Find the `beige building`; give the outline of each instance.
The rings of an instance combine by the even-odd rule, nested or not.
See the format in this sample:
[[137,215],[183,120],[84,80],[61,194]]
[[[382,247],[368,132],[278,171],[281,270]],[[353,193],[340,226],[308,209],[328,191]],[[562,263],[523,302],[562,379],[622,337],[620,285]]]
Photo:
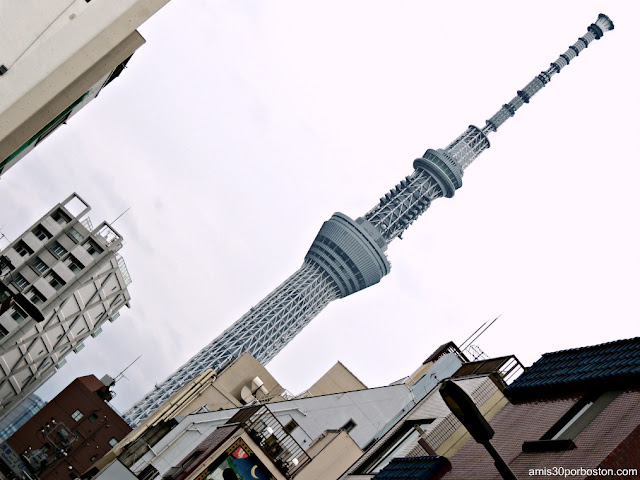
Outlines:
[[70,0],[22,0],[18,1],[3,1],[0,10],[0,92],[0,177],[41,141],[97,96],[102,89],[119,75],[130,57],[145,42],[136,29],[169,0],[112,0],[106,1]]
[[384,387],[368,388],[339,361],[300,395],[291,395],[247,352],[217,373],[211,370],[202,373],[174,394],[88,471],[82,478],[98,478],[102,480],[134,478],[152,479],[159,478],[186,480],[210,478],[220,479],[224,468],[242,468],[246,464],[264,474],[245,478],[320,480],[336,479],[361,457],[366,447],[413,408],[417,402],[438,385],[438,379],[450,377],[463,365],[463,358],[450,349],[439,349],[438,355],[429,357],[413,374],[400,381]]
[[[472,437],[445,404],[436,387],[409,411],[386,429],[371,443],[362,457],[350,467],[347,473],[340,478],[344,480],[365,480],[372,479],[394,459],[424,457],[431,456],[434,461],[439,461],[450,468],[449,459]],[[503,407],[509,403],[503,392],[509,382],[524,370],[515,356],[510,356],[464,363],[451,377],[473,400],[479,410],[487,420],[491,420]]]
[[[284,424],[274,411],[283,412],[279,406],[297,397],[307,399],[348,392],[366,391],[367,387],[339,362],[302,394],[294,397],[285,390],[264,367],[246,352],[219,373],[208,370],[198,376],[173,395],[159,408],[118,444],[86,474],[83,478],[123,479],[135,472],[130,478],[150,478],[162,474],[164,478],[196,479],[205,477],[233,461],[249,463],[270,478],[282,480],[294,477],[303,480],[324,479],[328,473],[335,479],[360,457],[362,450],[345,429],[325,429],[315,438],[301,441],[307,444],[303,447],[293,435],[298,423],[291,419]],[[210,411],[221,412],[223,422],[201,418]],[[193,433],[195,425],[202,425],[201,431],[211,431],[206,435]],[[237,458],[232,455],[239,447],[246,457]],[[186,449],[184,443],[195,446],[183,459]],[[200,441],[199,445],[193,445],[195,440],[186,441],[187,434]],[[163,462],[166,468],[161,472]]]

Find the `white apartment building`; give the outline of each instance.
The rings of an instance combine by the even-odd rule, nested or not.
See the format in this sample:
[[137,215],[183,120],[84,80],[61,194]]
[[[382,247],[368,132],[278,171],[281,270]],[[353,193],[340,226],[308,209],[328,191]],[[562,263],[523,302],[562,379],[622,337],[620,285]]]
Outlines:
[[169,0],[111,0],[107,1],[75,0],[21,0],[0,2],[0,120],[0,176],[15,164],[41,141],[97,96],[102,89],[120,74],[130,57],[145,41],[136,29]]
[[[0,314],[0,418],[6,415],[25,398],[36,390],[66,362],[65,357],[72,352],[78,353],[84,346],[85,339],[99,335],[106,321],[113,322],[119,315],[119,311],[124,305],[129,306],[130,297],[127,288],[131,280],[124,261],[118,252],[122,246],[122,236],[105,221],[94,228],[86,215],[91,207],[75,193],[52,209],[0,253],[1,280],[8,290],[22,293],[42,314],[43,320],[38,321],[14,302]],[[81,210],[74,215],[72,209]]]

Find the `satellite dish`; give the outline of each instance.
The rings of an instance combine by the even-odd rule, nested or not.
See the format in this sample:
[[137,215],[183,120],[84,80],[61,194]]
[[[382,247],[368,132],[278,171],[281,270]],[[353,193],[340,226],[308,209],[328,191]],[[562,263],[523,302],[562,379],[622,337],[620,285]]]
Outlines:
[[256,400],[256,399],[251,392],[251,391],[247,386],[243,386],[241,390],[240,395],[245,404],[251,403],[252,402]]

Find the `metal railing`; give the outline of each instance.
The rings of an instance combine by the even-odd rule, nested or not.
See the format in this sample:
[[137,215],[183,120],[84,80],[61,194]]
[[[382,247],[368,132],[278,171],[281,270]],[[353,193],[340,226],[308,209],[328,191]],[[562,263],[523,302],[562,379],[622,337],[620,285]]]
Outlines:
[[258,444],[260,448],[270,459],[278,470],[287,478],[291,478],[304,466],[310,461],[310,457],[291,435],[285,431],[283,426],[266,405],[258,405],[241,409],[226,423],[230,424],[235,423],[240,424],[254,441]]
[[117,254],[115,256],[118,263],[119,268],[122,274],[123,278],[125,282],[125,287],[132,283],[132,280],[127,267],[124,260],[121,255]]
[[524,371],[524,367],[515,355],[507,356],[471,362],[464,364],[451,376],[455,378],[479,375],[494,374],[496,379],[501,383],[503,388],[508,385]]
[[93,226],[91,219],[87,215],[80,223],[90,232],[92,232],[94,227]]

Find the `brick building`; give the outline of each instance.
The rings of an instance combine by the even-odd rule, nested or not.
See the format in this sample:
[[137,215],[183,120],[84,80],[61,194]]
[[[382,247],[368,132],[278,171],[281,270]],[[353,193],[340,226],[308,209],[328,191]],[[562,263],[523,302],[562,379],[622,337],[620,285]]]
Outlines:
[[132,430],[129,426],[107,403],[114,394],[108,389],[113,380],[108,377],[104,378],[105,383],[92,375],[77,378],[6,441],[22,458],[32,471],[40,477],[49,480],[67,480],[78,476],[105,454]]
[[[598,345],[545,354],[504,391],[510,401],[490,422],[495,432],[492,443],[518,478],[550,478],[554,476],[571,479],[612,478],[639,478],[640,470],[640,337]],[[471,440],[451,458],[451,471],[441,478],[448,480],[476,478],[501,480],[486,449]],[[613,469],[608,474],[601,469]]]

